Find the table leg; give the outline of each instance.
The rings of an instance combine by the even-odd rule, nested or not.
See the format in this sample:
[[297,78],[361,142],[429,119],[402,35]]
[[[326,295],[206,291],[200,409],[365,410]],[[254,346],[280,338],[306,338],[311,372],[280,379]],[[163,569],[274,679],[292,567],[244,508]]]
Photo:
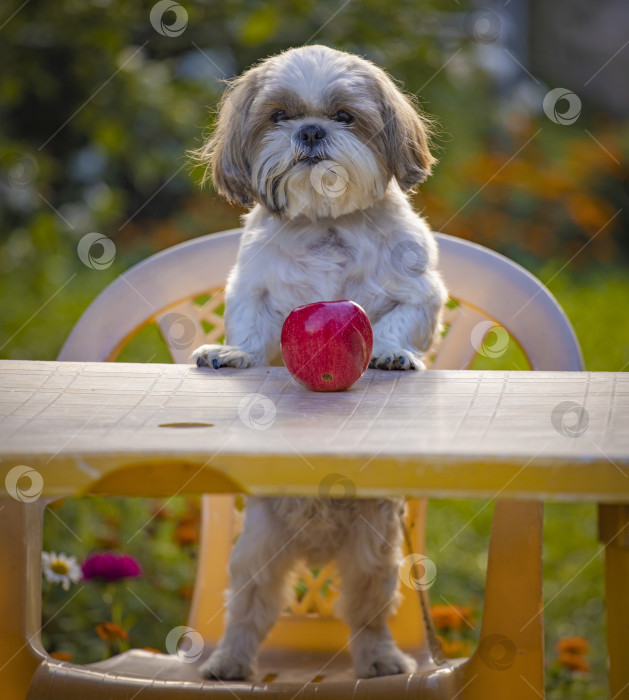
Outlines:
[[39,637],[41,625],[41,552],[43,504],[38,501],[34,503],[22,503],[12,498],[0,498],[0,608],[0,694],[3,698],[18,700],[25,697],[33,673],[44,656]]
[[484,608],[479,645],[472,657],[457,669],[459,688],[457,700],[485,700],[489,698],[507,698],[511,700],[536,700],[544,697],[544,645],[542,579],[542,533],[543,507],[542,503],[504,500],[496,503],[494,513],[490,543]]
[[605,593],[607,617],[607,639],[610,668],[609,674],[610,696],[612,700],[629,700],[629,505],[604,504],[599,506],[599,537],[605,546]]

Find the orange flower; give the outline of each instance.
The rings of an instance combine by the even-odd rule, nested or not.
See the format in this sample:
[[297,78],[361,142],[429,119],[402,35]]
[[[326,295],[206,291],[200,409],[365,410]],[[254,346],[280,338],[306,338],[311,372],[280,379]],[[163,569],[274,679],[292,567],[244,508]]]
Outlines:
[[431,607],[431,616],[436,629],[439,630],[458,630],[461,628],[462,622],[461,618],[456,614],[451,606],[447,605],[436,605]]
[[167,520],[173,517],[172,511],[168,507],[167,505],[161,502],[157,501],[151,505],[151,511],[155,519],[160,520]]
[[188,600],[192,598],[194,588],[193,584],[185,583],[178,587],[178,592],[181,597]]
[[128,632],[118,624],[110,622],[102,622],[95,627],[95,631],[102,640],[108,642],[115,642],[120,640],[125,641],[129,640]]
[[70,662],[73,657],[71,653],[63,651],[55,651],[50,653],[50,656],[56,660]]
[[471,626],[473,626],[474,619],[473,614],[474,616],[474,609],[468,606],[453,606],[458,613],[463,619],[463,621],[467,622]]
[[473,610],[468,607],[449,605],[435,605],[431,607],[431,616],[436,629],[445,631],[446,630],[457,631],[461,629],[464,622],[472,624]]
[[184,521],[179,523],[174,533],[174,538],[177,543],[183,546],[188,546],[196,544],[199,539],[199,534],[198,527],[193,523]]
[[201,503],[199,497],[190,497],[186,499],[186,503],[188,510],[191,515],[195,515],[198,519],[201,511]]
[[62,507],[65,499],[62,498],[51,502],[47,504],[47,508],[54,510],[56,510]]
[[109,534],[96,537],[96,543],[100,549],[117,549],[120,545],[120,540],[118,536],[114,534]]
[[586,195],[576,192],[567,196],[565,200],[567,210],[572,219],[584,230],[596,232],[608,221],[613,212],[613,208],[605,201],[598,197],[590,195]]
[[106,514],[104,518],[106,523],[115,530],[118,530],[120,527],[120,515],[116,512],[111,512]]
[[559,655],[563,654],[582,655],[586,654],[589,649],[589,642],[583,637],[577,636],[575,637],[567,637],[558,640],[556,648]]
[[458,639],[450,641],[447,640],[442,637],[438,636],[444,656],[447,658],[461,658],[469,655],[471,651],[471,645],[470,641]]
[[562,652],[559,656],[559,664],[563,667],[571,671],[575,671],[587,673],[590,669],[589,663],[582,655],[568,652]]

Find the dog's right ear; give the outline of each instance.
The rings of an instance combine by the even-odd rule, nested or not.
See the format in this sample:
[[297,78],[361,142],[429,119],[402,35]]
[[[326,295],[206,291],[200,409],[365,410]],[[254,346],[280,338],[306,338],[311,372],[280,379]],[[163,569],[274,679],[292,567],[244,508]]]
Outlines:
[[258,70],[252,69],[229,83],[219,103],[217,120],[213,132],[207,142],[199,149],[191,154],[198,163],[205,165],[205,172],[202,180],[203,184],[208,180],[210,171],[213,184],[217,192],[233,203],[248,205],[253,201],[253,192],[251,188],[251,168],[249,160],[251,130],[248,124],[249,108],[258,90]]

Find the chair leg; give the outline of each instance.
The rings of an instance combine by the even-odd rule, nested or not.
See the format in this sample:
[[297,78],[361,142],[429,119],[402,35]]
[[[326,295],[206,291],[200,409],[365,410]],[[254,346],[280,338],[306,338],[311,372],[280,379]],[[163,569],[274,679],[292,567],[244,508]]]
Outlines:
[[543,507],[541,503],[513,501],[498,501],[495,506],[489,552],[484,608],[479,645],[472,657],[458,669],[459,698],[466,700],[493,698],[508,698],[512,700],[533,700],[544,697],[544,648],[542,582],[542,531]]
[[2,697],[19,699],[25,697],[32,677],[45,654],[40,642],[41,616],[41,551],[43,508],[42,502],[24,503],[12,498],[0,499],[0,570],[0,621],[0,686]]
[[616,700],[629,700],[629,665],[627,661],[629,640],[629,505],[599,505],[599,537],[605,546],[605,594],[607,617],[607,638],[609,661],[609,675],[610,697]]

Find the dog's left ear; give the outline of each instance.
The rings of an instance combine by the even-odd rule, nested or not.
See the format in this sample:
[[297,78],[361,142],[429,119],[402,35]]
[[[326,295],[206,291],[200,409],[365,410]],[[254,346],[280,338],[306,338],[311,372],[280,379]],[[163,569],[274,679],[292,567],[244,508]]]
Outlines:
[[391,175],[395,177],[403,191],[408,191],[428,177],[436,160],[429,150],[429,139],[430,131],[428,121],[419,114],[418,110],[408,97],[394,85],[393,81],[385,74],[383,79],[379,81],[382,118],[384,122],[383,137],[387,162]]

